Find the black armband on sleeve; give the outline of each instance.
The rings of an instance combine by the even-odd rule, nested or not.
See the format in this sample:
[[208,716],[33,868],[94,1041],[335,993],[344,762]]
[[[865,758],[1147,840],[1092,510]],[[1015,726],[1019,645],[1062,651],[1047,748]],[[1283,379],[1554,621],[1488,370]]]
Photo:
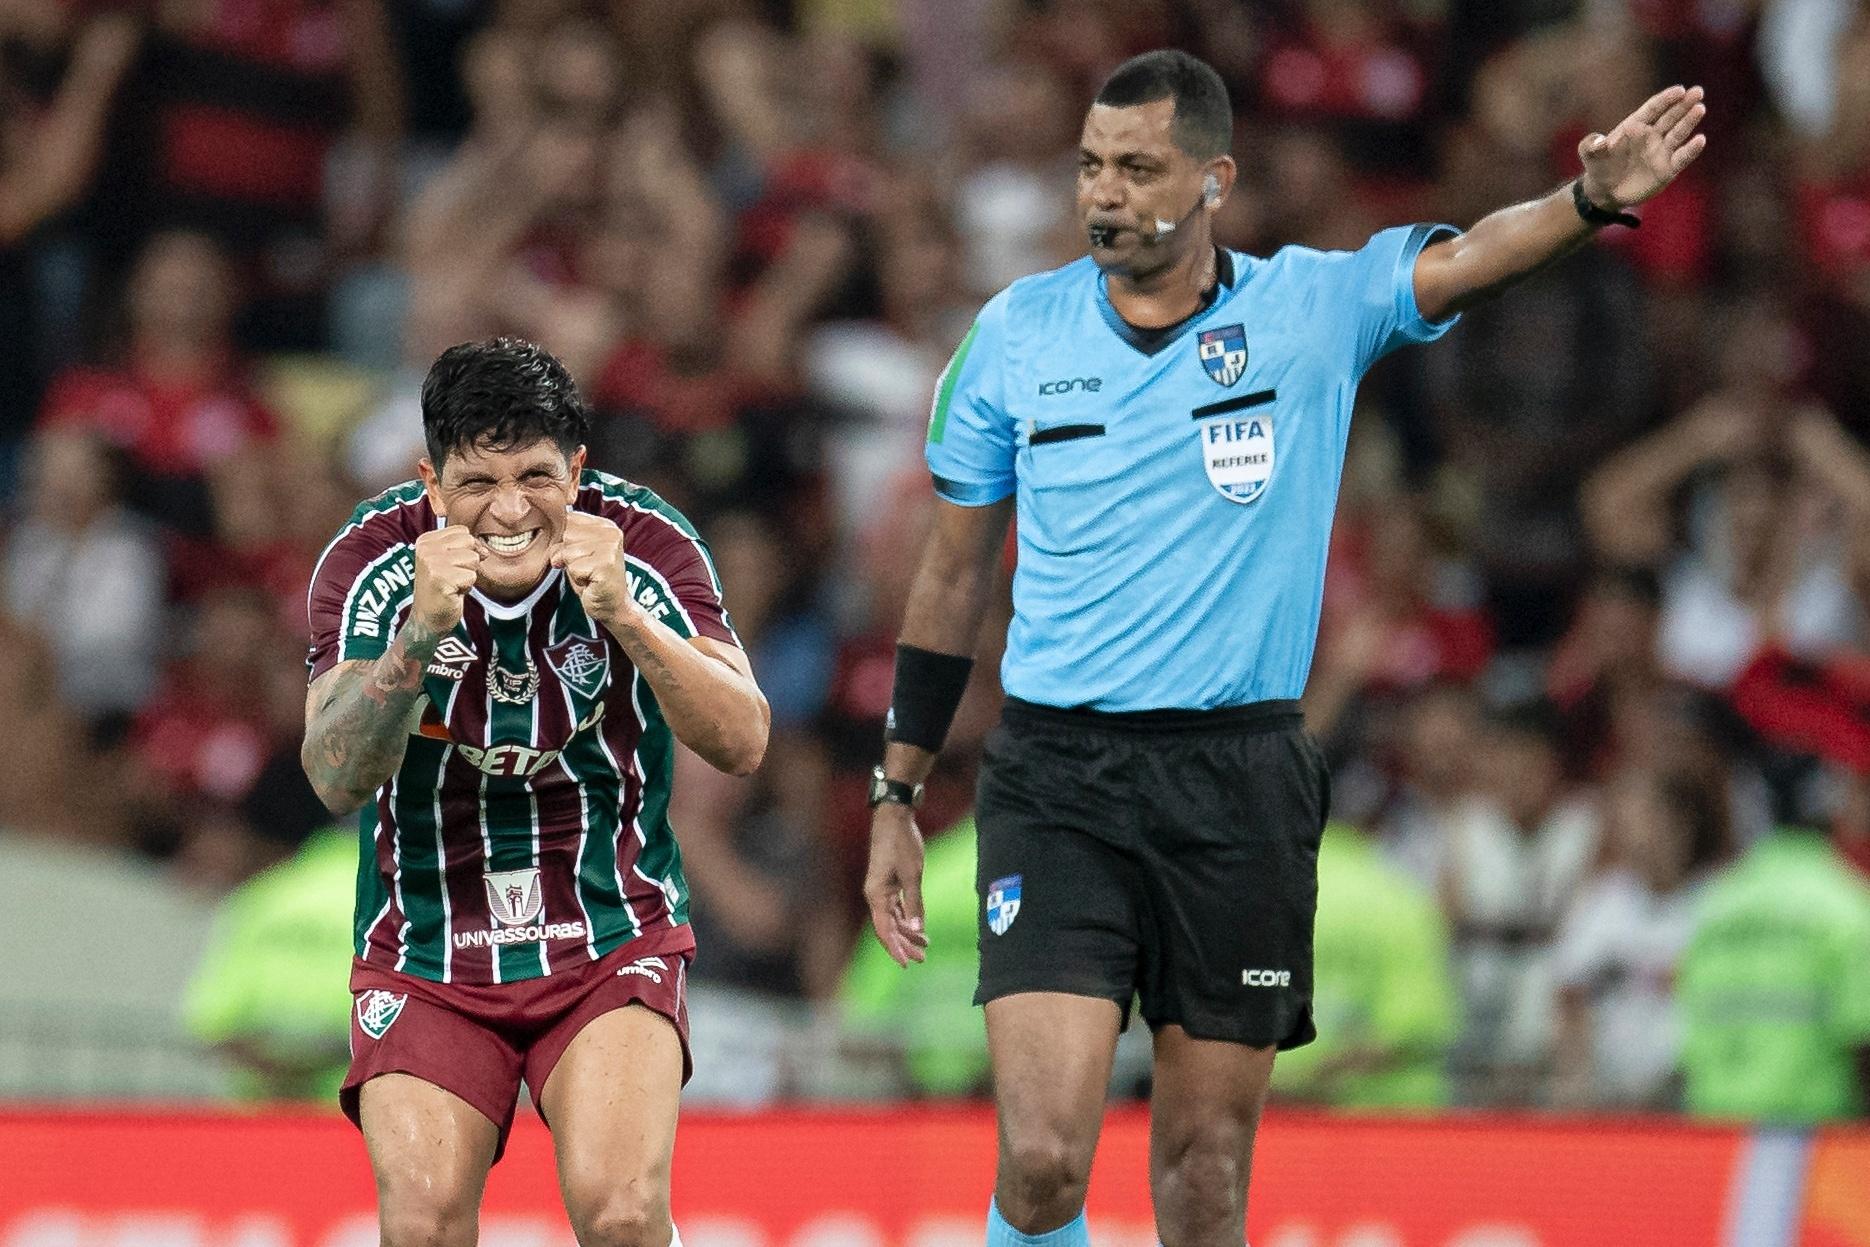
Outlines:
[[939,753],[970,677],[973,658],[940,653],[901,643],[897,645],[892,701],[885,729],[885,740],[909,745]]

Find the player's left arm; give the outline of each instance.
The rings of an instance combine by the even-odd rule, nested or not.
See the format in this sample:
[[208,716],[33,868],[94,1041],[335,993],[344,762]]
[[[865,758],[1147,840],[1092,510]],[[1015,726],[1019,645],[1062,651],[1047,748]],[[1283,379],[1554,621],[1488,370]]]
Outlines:
[[630,593],[621,528],[602,516],[573,511],[552,560],[565,574],[588,614],[610,633],[651,686],[664,716],[677,739],[718,770],[735,775],[752,774],[764,756],[770,729],[770,709],[753,676],[746,654],[737,644],[705,636],[685,637],[644,610]]
[[[1424,246],[1413,267],[1414,292],[1421,315],[1430,322],[1445,320],[1578,248],[1601,227],[1584,221],[1574,201],[1571,183],[1542,198],[1508,207],[1486,216],[1465,233]],[[1579,180],[1585,200],[1606,212],[1621,213],[1657,195],[1704,151],[1707,136],[1695,133],[1706,112],[1702,88],[1677,86],[1657,93],[1608,133],[1588,135],[1578,146],[1583,169]]]

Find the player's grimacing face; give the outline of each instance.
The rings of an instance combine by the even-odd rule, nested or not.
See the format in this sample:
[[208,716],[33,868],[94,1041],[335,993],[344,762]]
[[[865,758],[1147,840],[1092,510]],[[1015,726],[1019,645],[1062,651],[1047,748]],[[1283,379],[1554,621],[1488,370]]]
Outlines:
[[[1154,245],[1155,221],[1182,222],[1200,194],[1201,165],[1176,145],[1171,132],[1175,106],[1173,99],[1165,99],[1123,108],[1095,103],[1087,113],[1081,133],[1077,186],[1077,209],[1091,241],[1093,257],[1101,267],[1121,267],[1140,250]],[[1105,227],[1109,232],[1103,239],[1094,227]]]
[[581,446],[569,457],[549,438],[525,446],[494,450],[479,446],[448,453],[438,473],[427,458],[419,465],[432,504],[448,525],[466,527],[476,536],[482,552],[477,588],[497,600],[517,600],[533,590],[548,573],[552,550],[564,533],[568,510],[574,501],[586,451]]

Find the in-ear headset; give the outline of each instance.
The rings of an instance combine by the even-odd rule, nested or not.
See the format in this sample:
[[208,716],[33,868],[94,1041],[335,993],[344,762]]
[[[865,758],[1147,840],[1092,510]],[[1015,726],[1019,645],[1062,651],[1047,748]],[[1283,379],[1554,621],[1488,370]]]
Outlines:
[[1217,175],[1210,173],[1204,176],[1203,187],[1203,202],[1207,205],[1212,206],[1219,200],[1221,192]]

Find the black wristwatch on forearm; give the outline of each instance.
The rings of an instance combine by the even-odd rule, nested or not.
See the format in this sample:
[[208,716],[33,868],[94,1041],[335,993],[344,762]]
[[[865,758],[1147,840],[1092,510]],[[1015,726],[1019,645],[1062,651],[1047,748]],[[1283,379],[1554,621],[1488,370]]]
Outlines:
[[914,809],[919,807],[924,797],[925,785],[920,783],[913,784],[888,778],[882,765],[878,764],[872,770],[867,803],[872,810],[885,802],[900,804]]
[[1640,226],[1640,219],[1633,214],[1620,210],[1603,208],[1592,201],[1584,194],[1581,177],[1574,180],[1571,186],[1572,199],[1579,217],[1589,224],[1599,227],[1615,224],[1636,228]]

